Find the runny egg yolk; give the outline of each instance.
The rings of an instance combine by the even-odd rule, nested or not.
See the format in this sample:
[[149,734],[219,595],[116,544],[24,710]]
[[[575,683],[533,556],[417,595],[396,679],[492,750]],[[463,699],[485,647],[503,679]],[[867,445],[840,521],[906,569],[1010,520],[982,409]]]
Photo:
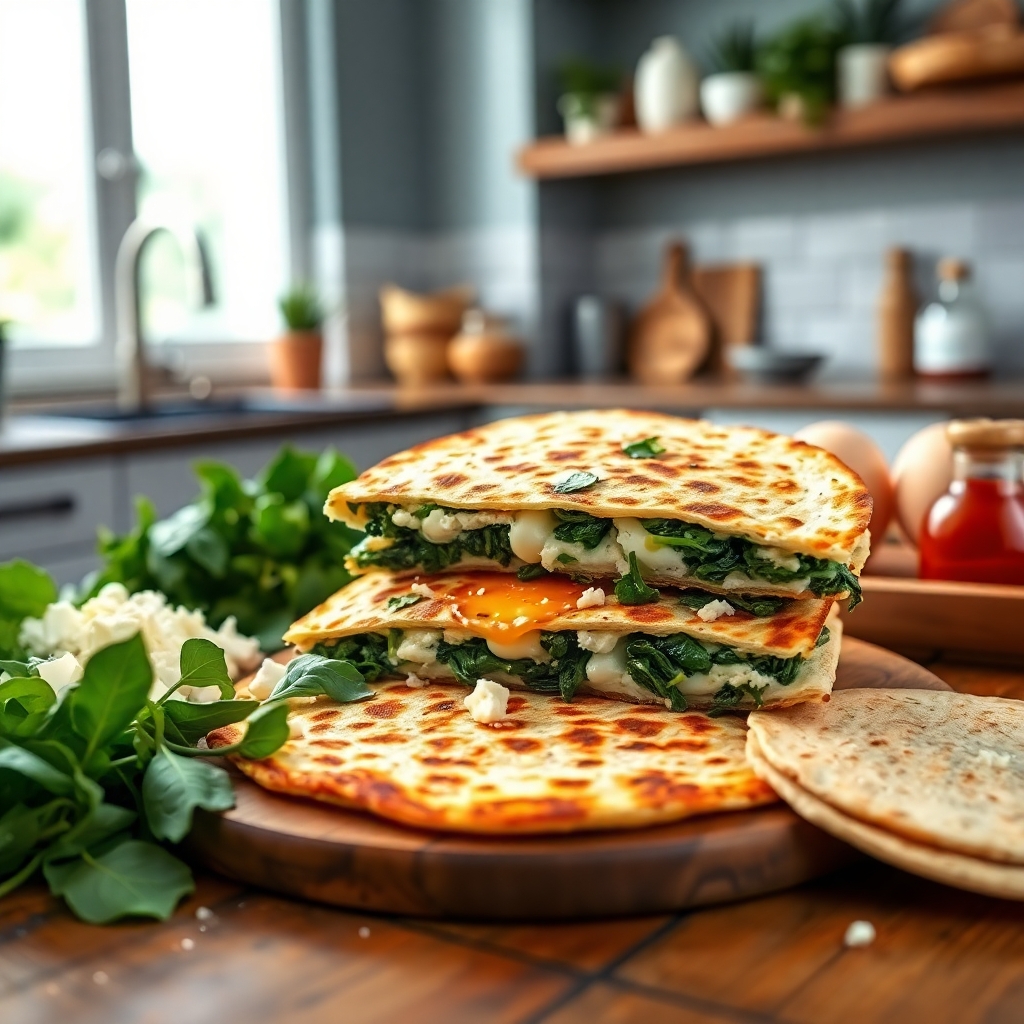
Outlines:
[[466,620],[464,627],[479,635],[508,641],[537,629],[540,625],[577,608],[577,602],[587,587],[562,576],[551,576],[525,581],[508,574],[482,572],[446,592],[445,597],[452,599],[459,614]]

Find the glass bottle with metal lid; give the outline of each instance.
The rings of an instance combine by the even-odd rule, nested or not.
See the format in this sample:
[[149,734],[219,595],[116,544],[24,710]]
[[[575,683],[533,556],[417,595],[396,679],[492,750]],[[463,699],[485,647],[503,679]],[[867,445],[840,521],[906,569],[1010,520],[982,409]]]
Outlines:
[[925,520],[920,539],[920,572],[921,578],[1024,585],[1024,420],[951,420],[946,433],[953,448],[954,476],[948,492],[936,501]]

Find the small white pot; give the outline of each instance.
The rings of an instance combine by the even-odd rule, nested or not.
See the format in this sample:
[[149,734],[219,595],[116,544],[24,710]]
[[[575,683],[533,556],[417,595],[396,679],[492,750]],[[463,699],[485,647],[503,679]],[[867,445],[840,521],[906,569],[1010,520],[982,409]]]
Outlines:
[[701,108],[707,121],[713,125],[727,125],[758,109],[762,104],[763,90],[760,78],[752,72],[724,72],[708,76],[701,82],[700,89]]
[[585,97],[575,93],[568,93],[560,97],[557,103],[558,111],[563,117],[567,141],[573,144],[586,144],[601,136],[609,134],[616,128],[620,120],[621,106],[620,97],[614,93],[603,94],[591,97]]
[[837,55],[837,89],[839,105],[845,108],[854,108],[866,105],[885,97],[890,91],[888,63],[892,48],[885,44],[853,44],[840,49]]
[[696,66],[676,39],[670,36],[656,38],[638,62],[634,85],[636,116],[639,127],[645,132],[660,132],[694,117],[698,111],[699,77]]

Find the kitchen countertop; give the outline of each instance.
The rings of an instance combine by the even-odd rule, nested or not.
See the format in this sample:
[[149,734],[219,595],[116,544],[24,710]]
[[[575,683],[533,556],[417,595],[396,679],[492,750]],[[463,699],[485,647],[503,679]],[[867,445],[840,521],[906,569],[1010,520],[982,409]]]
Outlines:
[[[76,1024],[133,1024],[138,1021],[204,1024],[302,1022],[548,1022],[552,1024],[615,1022],[808,1022],[1006,1022],[1024,1019],[1024,934],[1021,905],[958,892],[866,859],[855,866],[792,890],[754,900],[676,915],[561,925],[481,925],[391,918],[316,906],[245,888],[207,873],[198,874],[196,894],[166,923],[133,923],[100,929],[77,922],[37,884],[0,900],[0,1020],[15,1022],[72,1021]],[[938,662],[929,667],[960,691],[1024,698],[1024,673]],[[878,939],[868,948],[843,949],[846,926],[859,918],[873,923]],[[212,909],[216,917],[205,923],[194,915],[200,905]]]
[[610,407],[648,408],[693,415],[708,409],[822,410],[832,412],[933,412],[954,416],[1024,417],[1024,380],[937,383],[918,381],[890,385],[874,381],[823,381],[802,385],[760,385],[737,382],[700,380],[683,385],[651,387],[627,381],[602,383],[567,381],[481,385],[440,384],[421,388],[400,388],[390,385],[366,385],[289,398],[279,407],[237,414],[226,412],[125,422],[61,418],[50,415],[56,407],[38,403],[16,405],[0,429],[0,467],[121,452],[174,447],[205,440],[220,440],[279,435],[288,432],[448,411],[473,411],[484,407],[522,409]]

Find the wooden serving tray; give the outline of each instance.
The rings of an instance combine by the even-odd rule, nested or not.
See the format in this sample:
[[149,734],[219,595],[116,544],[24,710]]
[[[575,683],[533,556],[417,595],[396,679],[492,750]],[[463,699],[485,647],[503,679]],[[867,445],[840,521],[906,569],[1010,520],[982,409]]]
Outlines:
[[911,654],[948,655],[990,660],[1011,660],[1024,655],[1024,587],[1001,585],[951,582],[867,575],[860,578],[865,600],[852,613],[841,611],[845,635]]
[[[409,828],[367,815],[270,793],[240,775],[235,777],[237,807],[223,814],[198,813],[188,844],[193,857],[220,873],[266,889],[341,906],[416,916],[500,920],[557,920],[666,912],[705,904],[736,900],[788,887],[833,870],[860,856],[854,850],[804,821],[784,805],[705,816],[657,828],[571,835],[509,838],[433,832]],[[837,687],[950,688],[930,672],[897,655],[849,638],[843,644]]]

